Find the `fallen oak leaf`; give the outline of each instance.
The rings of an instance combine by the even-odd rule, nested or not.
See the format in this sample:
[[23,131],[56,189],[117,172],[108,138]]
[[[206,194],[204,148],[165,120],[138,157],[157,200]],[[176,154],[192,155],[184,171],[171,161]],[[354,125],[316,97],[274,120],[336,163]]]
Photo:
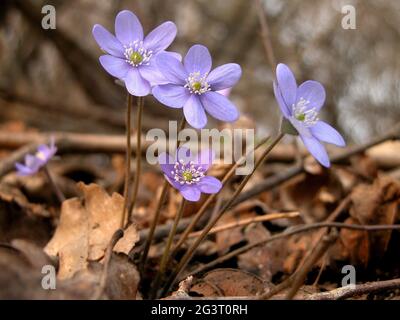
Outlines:
[[[59,268],[58,277],[61,279],[67,279],[73,276],[78,271],[87,269],[89,261],[99,261],[104,257],[106,249],[112,236],[119,226],[120,216],[124,203],[123,197],[116,193],[109,196],[105,190],[96,184],[86,185],[80,182],[77,187],[83,191],[83,201],[76,198],[69,199],[63,202],[61,210],[60,221],[59,225],[53,237],[45,248],[45,252],[51,256],[59,255]],[[127,255],[134,245],[139,239],[139,235],[134,225],[130,225],[127,229],[123,238],[119,240],[116,246],[116,251],[121,252]]]

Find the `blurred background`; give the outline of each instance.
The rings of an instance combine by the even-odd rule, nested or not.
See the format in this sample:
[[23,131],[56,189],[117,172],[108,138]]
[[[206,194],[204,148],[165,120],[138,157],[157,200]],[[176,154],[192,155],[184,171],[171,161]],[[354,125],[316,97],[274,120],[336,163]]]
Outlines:
[[[263,133],[278,130],[279,111],[272,92],[272,74],[263,46],[255,1],[243,0],[47,0],[0,0],[0,125],[11,130],[20,130],[25,126],[43,131],[58,130],[100,133],[124,133],[125,93],[101,67],[97,60],[101,53],[92,36],[91,29],[96,22],[113,31],[115,15],[122,9],[130,9],[137,14],[147,32],[165,20],[173,20],[178,28],[178,36],[170,49],[184,54],[191,45],[198,43],[208,46],[213,57],[214,66],[229,62],[240,63],[244,71],[241,81],[233,91],[231,97],[246,117],[255,122],[258,130]],[[382,132],[400,120],[400,2],[396,0],[335,1],[331,0],[262,0],[268,21],[276,60],[288,64],[295,73],[299,83],[310,78],[322,82],[327,91],[327,100],[321,117],[339,129],[351,143],[360,143]],[[166,128],[168,119],[178,118],[180,112],[157,104],[151,96],[146,101],[144,127],[148,129],[153,127]],[[57,29],[52,30],[41,29],[42,7],[47,4],[55,5]],[[351,4],[356,8],[356,29],[342,29],[342,6]]]

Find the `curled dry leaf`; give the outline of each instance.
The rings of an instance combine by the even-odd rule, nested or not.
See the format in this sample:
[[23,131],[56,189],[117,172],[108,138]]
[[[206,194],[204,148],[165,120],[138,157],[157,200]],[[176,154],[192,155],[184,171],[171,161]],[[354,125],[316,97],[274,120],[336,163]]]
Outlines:
[[[124,201],[122,196],[116,193],[109,196],[105,190],[96,184],[86,185],[79,182],[78,187],[83,191],[83,201],[77,198],[68,199],[62,203],[60,221],[54,236],[45,248],[45,252],[51,256],[59,255],[59,271],[58,275],[60,279],[70,278],[79,270],[86,269],[89,261],[98,261],[104,257],[105,251],[114,232],[118,229]],[[116,251],[127,254],[137,241],[140,239],[135,226],[131,225],[126,231],[124,237],[116,244]]]
[[[387,176],[380,176],[371,184],[362,184],[356,187],[351,195],[352,205],[350,209],[350,217],[346,222],[366,225],[377,224],[394,224],[398,218],[398,207],[400,196],[400,184],[395,180]],[[346,251],[342,252],[349,255],[353,263],[359,263],[366,265],[371,257],[380,258],[386,251],[391,237],[392,231],[385,231],[370,233],[352,230],[341,230],[341,238]]]

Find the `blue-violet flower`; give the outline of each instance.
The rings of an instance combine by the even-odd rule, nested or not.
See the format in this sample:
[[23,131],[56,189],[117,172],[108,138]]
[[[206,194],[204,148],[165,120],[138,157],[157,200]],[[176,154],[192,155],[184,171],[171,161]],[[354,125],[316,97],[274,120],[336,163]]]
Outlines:
[[330,161],[327,153],[321,141],[337,145],[342,147],[345,146],[345,141],[338,131],[328,124],[318,119],[318,114],[324,103],[326,95],[324,88],[319,82],[310,80],[304,82],[298,87],[294,76],[289,67],[281,63],[277,65],[276,74],[276,80],[273,85],[276,99],[283,115],[295,129],[301,138],[305,146],[308,150],[323,166],[330,167]]
[[168,81],[170,83],[155,86],[152,90],[153,95],[158,101],[171,108],[183,108],[184,115],[188,123],[195,128],[203,128],[207,123],[206,111],[213,117],[221,121],[232,122],[238,119],[239,113],[235,105],[225,96],[217,91],[233,87],[237,83],[241,76],[241,67],[237,64],[231,63],[220,66],[211,71],[212,63],[212,59],[208,49],[204,46],[200,45],[194,45],[189,50],[184,59],[183,63],[170,55],[166,54],[159,54],[156,61],[160,71]]
[[173,187],[177,189],[186,200],[195,202],[199,200],[201,193],[211,194],[218,193],[222,187],[222,183],[216,178],[211,176],[207,176],[206,172],[212,164],[214,157],[214,153],[209,150],[204,150],[196,156],[191,153],[189,149],[182,147],[177,150],[175,157],[173,157],[166,153],[161,153],[159,156],[159,162],[165,177]]
[[155,64],[154,61],[158,54],[164,52],[167,54],[179,59],[181,55],[174,53],[165,51],[175,38],[177,31],[175,24],[169,21],[162,24],[152,31],[144,38],[142,25],[134,13],[125,9],[117,14],[115,22],[115,36],[102,26],[97,24],[93,28],[93,35],[99,46],[108,54],[102,55],[99,59],[101,64],[106,71],[113,76],[124,81],[126,87],[129,93],[135,96],[147,96],[151,91],[151,86],[160,83],[165,83],[165,80]]

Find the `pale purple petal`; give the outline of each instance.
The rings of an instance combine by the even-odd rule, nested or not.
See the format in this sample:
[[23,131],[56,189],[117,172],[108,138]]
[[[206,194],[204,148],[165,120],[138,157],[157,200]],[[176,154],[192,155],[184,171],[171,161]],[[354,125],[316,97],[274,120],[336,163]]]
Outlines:
[[288,108],[296,102],[297,86],[295,78],[292,72],[285,64],[279,63],[276,69],[277,85],[281,92],[283,100]]
[[207,78],[207,81],[213,91],[216,91],[224,89],[233,87],[239,80],[241,76],[242,72],[241,67],[237,64],[233,63],[229,63],[218,67],[211,71]]
[[188,74],[180,61],[172,56],[168,53],[159,53],[156,58],[156,63],[159,70],[170,83],[175,84],[179,84],[183,86],[186,82],[186,78],[188,77]]
[[330,166],[330,161],[327,153],[323,145],[319,142],[317,138],[313,137],[300,136],[305,146],[318,162],[322,164],[323,166],[328,167]]
[[227,88],[225,89],[224,89],[216,91],[218,93],[219,93],[228,98],[229,97],[232,90],[232,88]]
[[291,108],[287,106],[284,100],[280,89],[277,85],[275,81],[273,83],[274,94],[280,108],[285,118],[290,118],[290,117],[292,113]]
[[[152,87],[157,85],[168,84],[169,82],[164,75],[159,69],[156,62],[157,56],[156,54],[149,62],[149,63],[145,65],[141,65],[138,69],[143,78],[144,78],[150,83]],[[164,51],[163,54],[165,54],[170,55],[170,56],[179,60],[181,59],[181,56],[177,53]]]
[[212,64],[212,60],[209,51],[205,46],[201,45],[193,45],[189,50],[184,59],[184,66],[188,73],[196,72],[200,72],[201,75],[205,75],[206,73],[210,72]]
[[197,129],[204,128],[207,123],[207,119],[206,114],[202,105],[199,98],[194,94],[192,94],[188,100],[186,102],[183,109],[185,118],[188,123],[193,127]]
[[151,88],[150,83],[141,76],[137,68],[133,67],[128,71],[128,72],[125,78],[123,79],[125,82],[126,87],[129,93],[133,95],[138,97],[147,95],[151,92]]
[[319,83],[319,82],[311,80],[307,80],[309,81],[306,81],[300,85],[297,91],[297,102],[301,98],[305,99],[305,100],[309,101],[308,108],[315,108],[317,112],[318,111],[320,110],[323,105],[325,101],[326,96],[324,87]]
[[128,72],[132,67],[123,59],[119,58],[109,55],[104,55],[99,58],[99,60],[103,68],[111,75],[117,78],[122,79],[126,76]]
[[163,172],[163,173],[169,177],[172,177],[172,175],[171,171],[173,171],[175,162],[174,158],[167,153],[165,151],[158,156],[158,161]]
[[206,149],[208,150],[203,150],[199,153],[198,158],[196,162],[197,164],[201,165],[201,166],[205,172],[206,171],[209,169],[213,162],[215,157],[215,152],[211,149]]
[[318,121],[315,125],[310,128],[311,131],[314,137],[321,141],[337,145],[337,146],[344,147],[346,144],[343,138],[339,132],[331,126],[328,124],[322,121]]
[[221,190],[222,186],[222,185],[221,181],[214,177],[210,176],[206,176],[202,178],[197,185],[199,187],[200,191],[204,193],[211,194],[217,193]]
[[200,199],[201,193],[199,189],[195,186],[191,186],[185,185],[180,190],[180,192],[185,199],[189,201],[196,202]]
[[20,176],[26,176],[31,175],[37,172],[28,167],[19,163],[16,163],[15,166],[17,170],[17,174]]
[[182,86],[171,84],[163,85],[156,86],[152,89],[152,93],[155,98],[161,103],[169,107],[174,108],[182,108],[191,96],[187,89]]
[[96,24],[93,28],[92,33],[96,41],[102,50],[114,56],[119,57],[124,57],[124,50],[123,46],[119,40],[101,25]]
[[148,49],[152,50],[155,54],[165,49],[172,43],[176,36],[177,30],[176,26],[172,21],[167,21],[156,28],[147,35],[144,40],[144,46]]
[[117,39],[124,45],[129,45],[136,41],[143,41],[143,29],[141,24],[138,18],[132,12],[127,10],[122,10],[124,11],[119,12],[116,18],[115,23],[115,31]]
[[220,94],[215,92],[210,91],[205,93],[200,96],[201,101],[204,107],[209,114],[215,118],[222,121],[231,122],[236,121],[239,117],[239,113],[237,109],[233,103],[228,99],[224,96]]

